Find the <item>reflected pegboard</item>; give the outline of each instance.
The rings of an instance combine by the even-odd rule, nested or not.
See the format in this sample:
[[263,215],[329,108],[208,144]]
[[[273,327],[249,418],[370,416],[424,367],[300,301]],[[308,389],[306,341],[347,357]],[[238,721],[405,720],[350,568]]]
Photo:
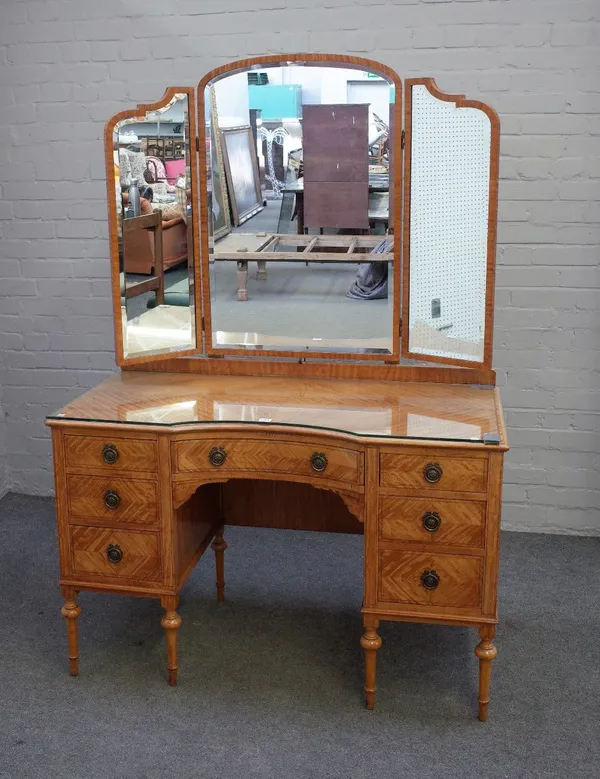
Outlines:
[[483,111],[438,99],[423,85],[412,85],[411,199],[410,222],[410,289],[409,352],[478,362],[483,360],[484,339],[491,130],[490,119]]

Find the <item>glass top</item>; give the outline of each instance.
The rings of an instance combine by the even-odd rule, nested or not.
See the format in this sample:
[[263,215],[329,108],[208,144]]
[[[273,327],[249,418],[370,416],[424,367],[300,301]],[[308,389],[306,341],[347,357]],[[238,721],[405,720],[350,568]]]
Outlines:
[[396,438],[506,444],[499,421],[502,413],[496,391],[492,389],[460,385],[366,380],[227,376],[212,376],[166,373],[124,372],[112,377],[50,416],[49,420],[77,421],[169,427],[176,426],[243,424],[262,426],[289,426],[340,432],[361,437]]

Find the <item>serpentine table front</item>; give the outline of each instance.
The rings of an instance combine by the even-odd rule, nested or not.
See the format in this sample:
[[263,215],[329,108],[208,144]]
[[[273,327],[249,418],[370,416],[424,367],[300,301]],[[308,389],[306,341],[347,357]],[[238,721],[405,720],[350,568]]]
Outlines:
[[381,619],[475,626],[481,638],[475,650],[480,664],[479,719],[486,720],[494,648],[502,462],[507,447],[498,392],[494,389],[461,385],[367,380],[194,375],[135,371],[112,377],[50,417],[54,449],[61,582],[68,633],[71,674],[78,674],[77,592],[88,590],[159,598],[166,612],[161,622],[166,631],[169,682],[177,681],[177,633],[182,621],[177,611],[180,589],[211,542],[216,555],[218,599],[224,598],[224,525],[237,524],[323,531],[364,532],[363,647],[365,651],[367,707],[374,707],[376,654],[382,643],[377,631]]

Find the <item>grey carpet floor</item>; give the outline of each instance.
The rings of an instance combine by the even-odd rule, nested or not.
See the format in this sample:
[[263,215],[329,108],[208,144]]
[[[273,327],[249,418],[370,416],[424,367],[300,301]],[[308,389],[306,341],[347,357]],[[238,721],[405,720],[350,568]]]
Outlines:
[[222,779],[345,779],[350,777],[476,779],[587,779],[600,776],[600,669],[598,642],[600,631],[600,539],[504,533],[500,585],[501,618],[488,724],[475,719],[477,674],[474,630],[383,622],[376,711],[369,712],[363,707],[361,653],[359,649],[362,554],[361,537],[232,528],[228,530],[226,604],[215,604],[212,554],[201,561],[181,595],[180,686],[170,689],[165,680],[166,659],[157,601],[82,593],[80,627],[81,677],[68,677],[65,632],[60,610],[53,502],[47,499],[8,495],[0,503],[0,661],[0,778],[5,779],[190,779],[218,777]]

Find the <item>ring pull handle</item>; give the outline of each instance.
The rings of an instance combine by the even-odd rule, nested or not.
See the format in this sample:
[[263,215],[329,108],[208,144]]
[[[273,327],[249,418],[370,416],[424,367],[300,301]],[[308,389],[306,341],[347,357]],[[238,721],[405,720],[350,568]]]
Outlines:
[[103,447],[102,452],[102,456],[105,462],[109,464],[113,464],[118,460],[119,454],[117,447],[111,444],[108,444]]
[[123,551],[120,546],[114,544],[110,544],[107,548],[106,553],[108,561],[112,563],[117,564],[121,562],[123,558]]
[[440,582],[440,578],[435,570],[424,570],[421,575],[421,583],[424,588],[428,590],[435,590],[438,586]]
[[120,504],[121,500],[119,495],[117,491],[113,490],[107,490],[104,494],[104,502],[107,508],[115,510]]
[[439,463],[435,462],[429,462],[425,467],[423,471],[424,479],[429,483],[435,483],[439,482],[443,475],[443,471]]
[[221,466],[225,463],[227,455],[226,451],[221,447],[214,447],[210,449],[208,457],[211,464],[212,465],[217,467]]
[[438,531],[441,525],[441,518],[438,512],[426,512],[422,517],[423,528],[427,531],[432,533]]
[[314,452],[310,459],[310,464],[314,471],[318,472],[322,472],[326,469],[328,461],[326,456],[324,453],[320,453]]

